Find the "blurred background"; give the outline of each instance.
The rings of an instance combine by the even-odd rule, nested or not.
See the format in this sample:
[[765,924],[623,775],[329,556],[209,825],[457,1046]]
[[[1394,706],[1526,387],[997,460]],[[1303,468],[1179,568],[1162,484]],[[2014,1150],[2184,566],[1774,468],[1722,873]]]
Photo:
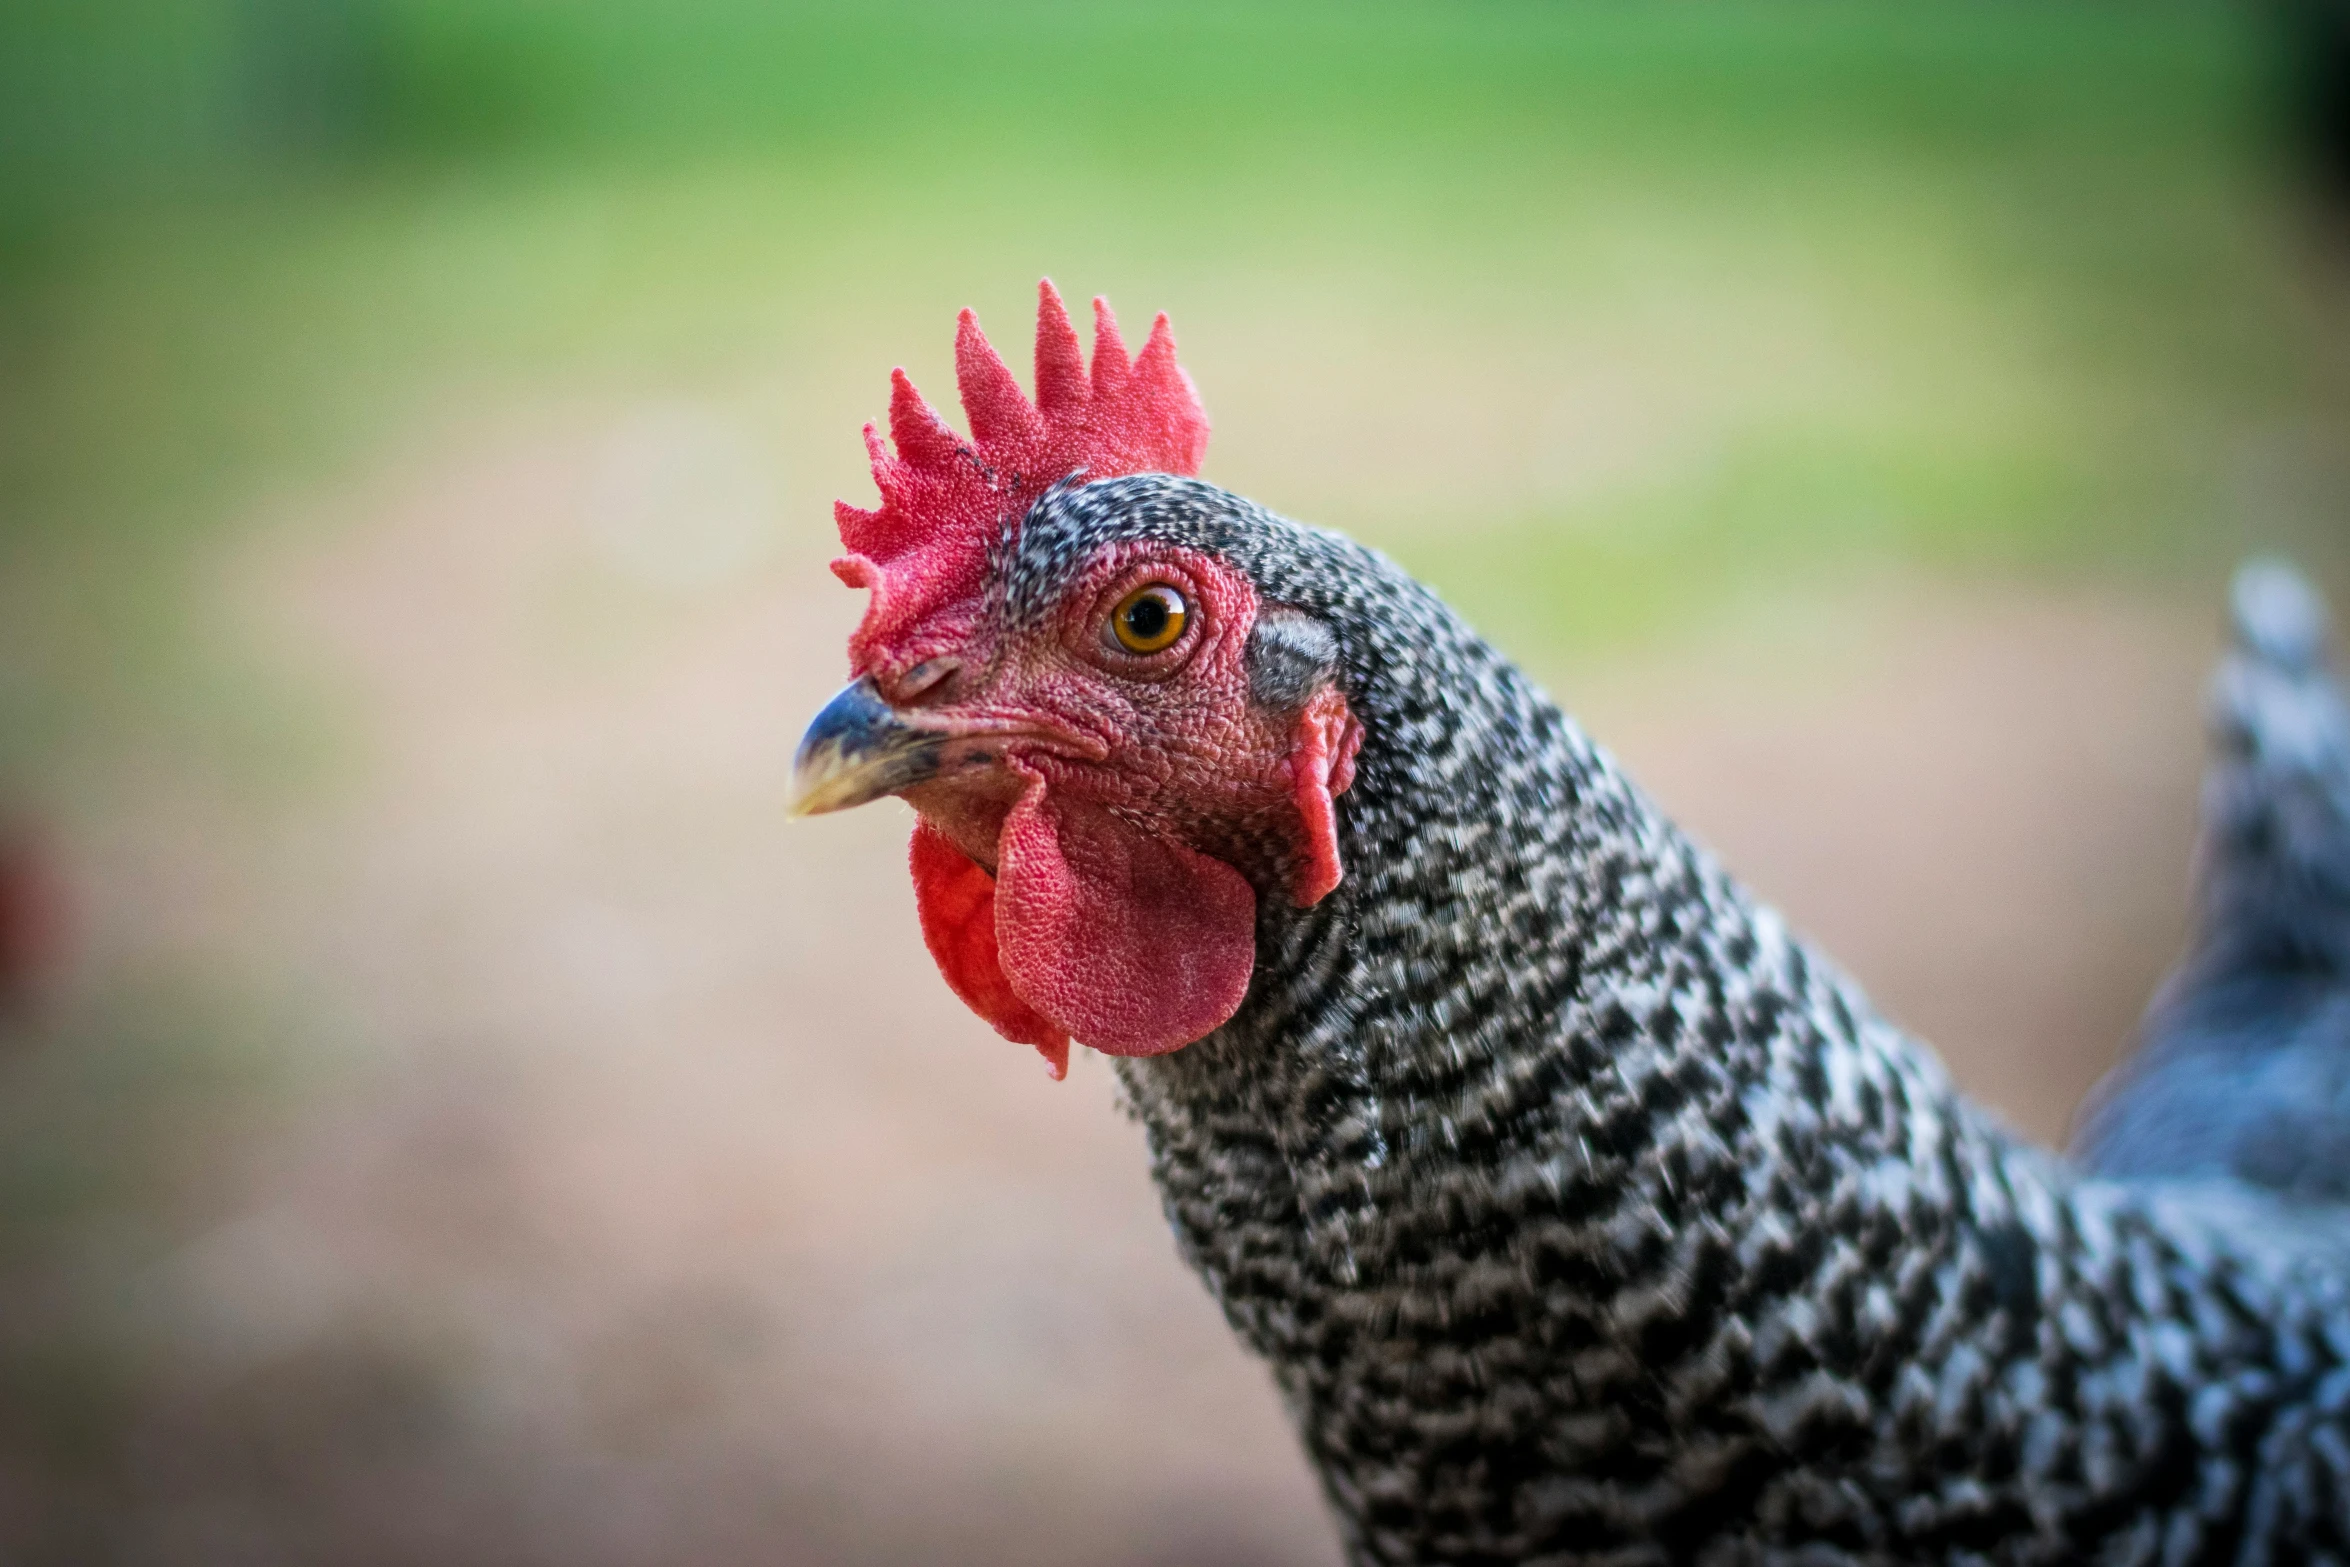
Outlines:
[[2205,677],[2234,560],[2280,547],[2350,591],[2350,112],[2337,11],[2298,4],[1200,3],[813,6],[756,0],[15,0],[0,9],[0,1558],[19,1563],[901,1563],[1332,1564],[1336,1546],[1268,1386],[1177,1261],[1098,1057],[1057,1086],[952,1002],[917,941],[896,806],[786,827],[779,806],[798,729],[836,682],[860,600],[829,579],[831,499],[870,497],[857,435],[898,362],[950,409],[953,313],[974,305],[1024,374],[1035,279],[1113,298],[1133,330],[1166,308],[1217,424],[1208,477],[1385,547],[1444,590],[2025,1133],[2055,1142],[2181,937]]

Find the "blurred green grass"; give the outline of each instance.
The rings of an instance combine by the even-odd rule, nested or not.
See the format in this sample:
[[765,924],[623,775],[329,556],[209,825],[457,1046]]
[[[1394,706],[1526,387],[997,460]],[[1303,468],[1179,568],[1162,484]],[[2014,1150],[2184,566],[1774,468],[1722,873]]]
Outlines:
[[[2332,462],[2342,415],[2338,315],[2269,142],[2261,13],[2207,5],[1540,4],[875,6],[514,0],[32,0],[0,23],[0,770],[38,773],[82,736],[151,718],[157,684],[190,701],[187,571],[273,502],[500,409],[682,390],[756,404],[776,432],[799,534],[821,529],[824,500],[862,490],[853,430],[898,356],[944,399],[946,321],[971,302],[1015,345],[1035,275],[1175,315],[1220,427],[1210,476],[1390,546],[1518,648],[1608,646],[1785,577],[1879,569],[2206,569],[2248,537],[2320,538],[2336,519],[2277,506],[2247,521],[2235,495],[2249,462]],[[194,698],[209,725],[237,705]]]

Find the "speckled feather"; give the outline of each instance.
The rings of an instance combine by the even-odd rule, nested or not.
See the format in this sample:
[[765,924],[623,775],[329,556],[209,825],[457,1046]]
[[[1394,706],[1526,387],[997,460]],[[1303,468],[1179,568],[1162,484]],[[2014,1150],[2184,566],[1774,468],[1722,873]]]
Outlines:
[[1346,881],[1310,911],[1261,900],[1255,980],[1231,1022],[1179,1053],[1117,1063],[1181,1249],[1279,1380],[1358,1563],[2282,1562],[2350,1560],[2350,1291],[2329,1254],[2195,1193],[2090,1179],[2014,1138],[1956,1093],[1936,1061],[1663,818],[1627,777],[1525,678],[1387,559],[1197,481],[1149,475],[1055,488],[991,556],[995,612],[1035,623],[1101,548],[1144,539],[1212,553],[1335,637],[1339,682],[1368,735],[1340,815]]
[[2157,998],[2135,1057],[2094,1096],[2075,1151],[2083,1161],[2106,1173],[2132,1177],[2242,1181],[2306,1202],[2338,1204],[2350,1199],[2350,716],[2326,666],[2323,605],[2295,572],[2277,561],[2254,561],[2239,573],[2234,594],[2238,646],[2214,678],[2210,707],[2216,756],[2206,782],[2197,937],[2185,961]]

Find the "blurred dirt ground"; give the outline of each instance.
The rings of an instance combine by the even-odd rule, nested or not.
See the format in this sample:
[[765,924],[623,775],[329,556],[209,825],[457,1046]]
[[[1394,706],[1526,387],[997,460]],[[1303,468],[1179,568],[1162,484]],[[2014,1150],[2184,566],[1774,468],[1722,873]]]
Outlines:
[[[269,790],[206,793],[162,760],[62,849],[78,905],[78,968],[3,1069],[26,1083],[114,974],[210,969],[276,1000],[256,1029],[298,1035],[301,1070],[217,1124],[179,1125],[156,1159],[169,1243],[80,1252],[7,1284],[16,1348],[59,1334],[96,1358],[0,1425],[0,1557],[31,1562],[556,1564],[941,1562],[1216,1567],[1333,1562],[1335,1543],[1268,1384],[1175,1257],[1105,1064],[1082,1053],[1065,1085],[961,1011],[915,934],[898,806],[786,826],[778,809],[798,728],[826,694],[860,601],[829,581],[817,532],[763,532],[773,505],[737,430],[687,408],[564,409],[386,467],[363,491],[304,497],[218,572],[212,612],[316,703],[332,742]],[[2117,1049],[2181,931],[2204,676],[2219,602],[1887,579],[1749,608],[1660,652],[1537,672],[1673,808],[2032,1136],[2059,1138],[2072,1103]]]

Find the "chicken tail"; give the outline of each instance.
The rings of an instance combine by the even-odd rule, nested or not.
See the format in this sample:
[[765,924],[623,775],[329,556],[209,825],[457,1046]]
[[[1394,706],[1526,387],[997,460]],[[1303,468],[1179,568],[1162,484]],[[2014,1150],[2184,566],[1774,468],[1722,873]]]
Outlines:
[[2210,720],[2215,754],[2204,792],[2197,964],[2213,973],[2311,973],[2340,978],[2350,960],[2350,714],[2327,665],[2327,611],[2302,574],[2279,559],[2257,558],[2239,570],[2232,594],[2237,646],[2214,678]]
[[2326,607],[2305,577],[2282,560],[2258,557],[2240,568],[2232,590],[2235,646],[2216,674],[2209,704],[2213,754],[2204,785],[2195,931],[2186,957],[2155,998],[2135,1053],[2092,1095],[2080,1123],[2075,1155],[2099,1173],[2136,1177],[2227,1177],[2314,1200],[2350,1200],[2350,711],[2328,666]]

